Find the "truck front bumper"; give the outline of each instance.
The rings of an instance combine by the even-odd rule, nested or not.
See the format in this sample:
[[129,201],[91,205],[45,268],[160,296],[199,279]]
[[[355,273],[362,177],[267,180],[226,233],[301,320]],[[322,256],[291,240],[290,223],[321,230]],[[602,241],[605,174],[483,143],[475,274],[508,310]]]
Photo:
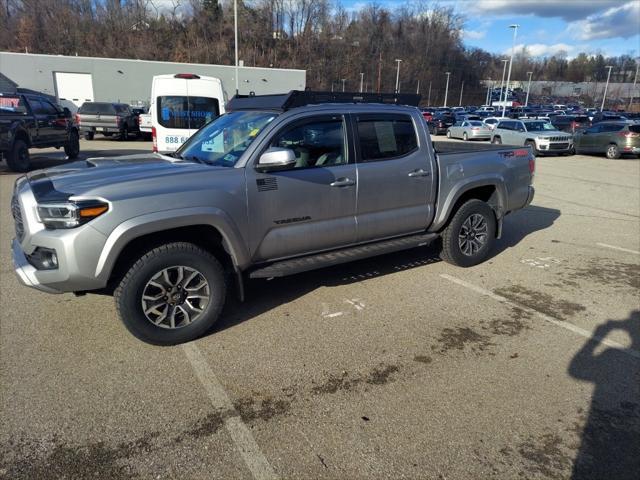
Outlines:
[[39,281],[36,275],[37,269],[29,263],[24,252],[21,247],[17,239],[14,238],[12,242],[12,257],[14,270],[20,282],[24,285],[48,293],[63,293],[61,291],[45,285]]

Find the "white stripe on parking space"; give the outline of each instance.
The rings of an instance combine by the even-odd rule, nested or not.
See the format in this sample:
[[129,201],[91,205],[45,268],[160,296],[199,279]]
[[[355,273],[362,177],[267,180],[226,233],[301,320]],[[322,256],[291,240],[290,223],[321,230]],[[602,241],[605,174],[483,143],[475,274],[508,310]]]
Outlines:
[[595,340],[602,344],[618,349],[627,354],[636,358],[640,358],[640,351],[627,348],[621,344],[606,338],[602,338],[598,336],[594,336],[588,331],[568,322],[556,319],[540,312],[536,310],[511,301],[506,298],[496,294],[490,291],[447,274],[440,274],[440,277],[495,300],[506,305],[520,309],[535,315],[552,324],[565,329],[589,339]]
[[616,250],[628,253],[637,254],[635,255],[640,255],[640,251],[637,251],[616,246],[602,243],[596,243],[596,245],[602,247]]
[[198,379],[204,388],[214,408],[219,411],[235,413],[225,418],[224,423],[226,429],[240,453],[247,466],[256,480],[274,480],[278,477],[257,444],[251,432],[243,422],[228,396],[204,357],[198,348],[194,343],[186,343],[182,347]]

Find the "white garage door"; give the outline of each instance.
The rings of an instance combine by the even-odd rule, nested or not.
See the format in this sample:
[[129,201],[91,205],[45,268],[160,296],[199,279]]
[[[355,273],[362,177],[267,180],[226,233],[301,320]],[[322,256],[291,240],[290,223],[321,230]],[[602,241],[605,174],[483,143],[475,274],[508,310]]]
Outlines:
[[60,100],[67,100],[73,102],[77,107],[81,106],[84,102],[90,102],[94,100],[92,79],[92,75],[87,73],[77,73],[55,72],[56,91],[57,95]]

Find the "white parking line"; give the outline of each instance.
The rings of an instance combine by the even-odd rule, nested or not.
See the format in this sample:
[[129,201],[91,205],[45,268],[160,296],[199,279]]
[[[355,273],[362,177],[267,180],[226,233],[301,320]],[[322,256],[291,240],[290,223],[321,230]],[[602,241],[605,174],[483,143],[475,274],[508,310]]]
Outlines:
[[198,348],[192,341],[182,346],[182,347],[198,379],[204,388],[214,408],[219,411],[236,413],[225,418],[224,423],[225,427],[239,451],[251,473],[256,480],[273,480],[278,478],[273,469],[260,449],[250,431],[243,422],[225,391]]
[[628,253],[637,254],[635,255],[640,255],[640,251],[638,251],[612,245],[601,243],[596,243],[596,245],[602,247],[616,250]]
[[597,336],[593,336],[591,332],[574,325],[568,322],[556,319],[531,308],[525,306],[511,301],[506,298],[496,294],[483,288],[446,274],[440,274],[440,277],[483,295],[491,298],[506,305],[520,309],[535,315],[548,322],[582,336],[586,338],[596,340],[600,343],[619,350],[635,358],[640,358],[640,351],[630,349],[615,341]]

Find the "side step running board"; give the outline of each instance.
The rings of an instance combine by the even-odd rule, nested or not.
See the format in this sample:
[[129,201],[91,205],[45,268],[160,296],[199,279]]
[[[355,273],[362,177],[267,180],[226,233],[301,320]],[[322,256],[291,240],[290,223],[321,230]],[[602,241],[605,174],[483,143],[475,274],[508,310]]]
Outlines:
[[338,250],[277,262],[255,270],[249,274],[250,278],[265,278],[280,277],[353,261],[379,255],[426,245],[437,238],[439,234],[428,233],[393,239]]

